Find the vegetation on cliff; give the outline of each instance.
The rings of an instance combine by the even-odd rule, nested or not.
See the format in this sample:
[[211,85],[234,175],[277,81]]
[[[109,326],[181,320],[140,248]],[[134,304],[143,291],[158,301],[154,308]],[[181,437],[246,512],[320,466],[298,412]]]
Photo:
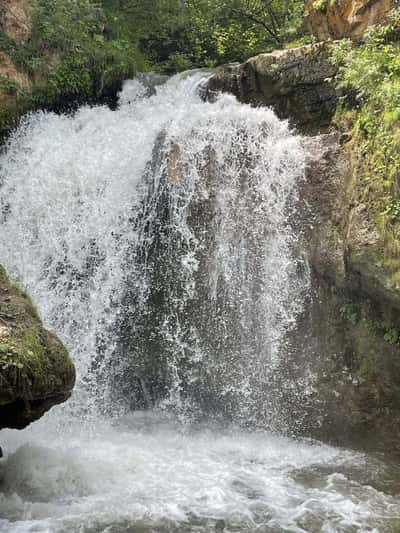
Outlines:
[[365,204],[371,217],[371,236],[375,228],[381,237],[364,258],[360,253],[355,260],[360,261],[378,262],[388,275],[387,286],[395,291],[400,290],[400,189],[399,185],[400,171],[400,9],[396,9],[391,12],[388,24],[370,29],[365,36],[365,40],[360,46],[347,40],[341,41],[336,48],[335,60],[339,68],[339,89],[344,94],[341,107],[338,111],[336,121],[340,127],[350,127],[352,138],[351,148],[352,154],[353,175],[357,177],[353,184],[354,188],[352,193],[359,204]]
[[0,108],[0,127],[9,124],[13,117],[26,110],[51,105],[64,99],[76,98],[82,100],[98,97],[117,81],[132,76],[137,69],[145,67],[145,60],[138,50],[124,37],[116,37],[107,33],[107,20],[100,6],[88,0],[37,0],[27,7],[29,14],[27,21],[29,28],[25,39],[21,40],[18,35],[0,33],[0,52],[4,57],[9,57],[15,67],[16,72],[22,72],[29,82],[21,85],[17,76],[10,76],[8,72],[0,76],[0,90],[3,94],[3,104]]

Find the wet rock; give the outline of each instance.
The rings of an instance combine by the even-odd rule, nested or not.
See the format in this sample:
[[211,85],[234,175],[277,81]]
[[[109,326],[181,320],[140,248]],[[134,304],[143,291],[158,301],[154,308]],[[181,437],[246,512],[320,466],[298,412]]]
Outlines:
[[384,259],[388,245],[382,238],[370,207],[363,202],[365,185],[358,161],[362,159],[356,142],[349,133],[336,131],[330,122],[337,104],[333,78],[336,72],[329,61],[330,44],[321,44],[256,56],[244,64],[221,67],[209,81],[208,98],[213,99],[219,91],[232,92],[243,102],[271,106],[281,118],[286,118],[303,133],[309,134],[302,140],[307,157],[306,179],[300,183],[300,210],[296,224],[303,229],[303,245],[310,269],[312,290],[306,310],[290,340],[290,349],[281,370],[291,383],[300,383],[297,400],[291,407],[292,422],[301,432],[336,444],[400,454],[400,285],[395,283],[399,263],[391,264],[391,271],[386,267]]
[[171,184],[176,184],[182,181],[183,173],[183,168],[181,160],[181,153],[179,144],[174,143],[171,148],[168,160],[167,167],[167,175],[169,180]]
[[66,400],[70,396],[75,380],[75,370],[67,352],[59,340],[51,333],[44,329],[35,309],[27,295],[9,281],[4,269],[0,266],[0,429],[7,427],[21,429],[40,417],[53,406]]
[[[299,374],[310,371],[310,394],[304,396],[301,408],[304,423],[303,430],[312,436],[336,444],[400,455],[400,346],[396,337],[400,323],[400,301],[396,291],[388,285],[390,277],[379,260],[383,249],[379,235],[374,229],[369,212],[355,194],[355,182],[360,178],[355,174],[352,160],[354,147],[350,149],[341,145],[340,133],[333,134],[305,138],[303,142],[307,155],[307,167],[306,178],[300,189],[302,200],[302,224],[305,229],[304,244],[311,270],[312,290],[310,302],[292,341],[298,349],[293,364]],[[362,250],[364,261],[358,261],[357,250]]]

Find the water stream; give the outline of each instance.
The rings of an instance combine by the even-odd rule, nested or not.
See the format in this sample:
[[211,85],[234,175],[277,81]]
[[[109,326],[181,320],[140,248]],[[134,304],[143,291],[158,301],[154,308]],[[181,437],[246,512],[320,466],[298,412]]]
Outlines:
[[285,362],[295,350],[290,335],[307,301],[309,286],[307,263],[301,253],[301,229],[296,221],[297,189],[303,178],[305,161],[301,141],[268,109],[251,109],[225,94],[212,104],[201,99],[204,73],[176,76],[165,83],[142,78],[125,83],[116,112],[105,107],[83,108],[71,117],[39,112],[24,121],[0,157],[1,211],[0,259],[13,277],[27,288],[47,327],[56,332],[71,352],[79,378],[72,398],[23,432],[2,432],[2,444],[8,454],[0,464],[0,532],[201,532],[205,531],[316,532],[396,531],[400,524],[399,473],[396,467],[372,457],[290,437],[302,420],[290,417],[290,406],[300,402],[312,387],[312,369],[304,369],[304,377],[293,382],[285,372]]

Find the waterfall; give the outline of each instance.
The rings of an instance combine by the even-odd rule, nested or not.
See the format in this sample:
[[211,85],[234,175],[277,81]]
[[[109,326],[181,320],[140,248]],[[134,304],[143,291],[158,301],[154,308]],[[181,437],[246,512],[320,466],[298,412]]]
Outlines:
[[0,533],[64,533],[185,532],[190,533],[276,531],[300,533],[315,531],[393,531],[398,523],[400,502],[392,490],[396,485],[393,467],[356,453],[276,434],[291,427],[307,384],[301,380],[301,358],[293,378],[290,362],[296,354],[296,328],[309,294],[309,276],[303,256],[298,192],[305,166],[301,140],[270,110],[241,105],[230,95],[221,95],[213,104],[203,100],[205,73],[196,72],[171,78],[143,77],[125,83],[117,110],[86,106],[70,116],[40,113],[27,117],[0,153],[0,259],[12,277],[27,288],[45,324],[63,340],[76,364],[78,380],[73,397],[22,432],[2,431],[1,443],[7,455],[0,462]]
[[114,112],[104,107],[80,109],[73,117],[41,113],[30,116],[13,136],[1,158],[1,195],[2,209],[0,255],[7,269],[28,289],[48,328],[54,330],[67,345],[77,367],[79,380],[74,397],[68,408],[75,414],[113,414],[136,408],[160,406],[178,411],[184,416],[217,415],[246,420],[269,412],[271,373],[285,350],[285,340],[302,307],[303,292],[307,289],[307,276],[300,276],[297,236],[290,220],[297,203],[296,185],[303,175],[304,159],[299,139],[268,109],[253,109],[226,95],[213,104],[201,100],[203,73],[177,76],[151,90],[147,79],[126,82],[118,110]]

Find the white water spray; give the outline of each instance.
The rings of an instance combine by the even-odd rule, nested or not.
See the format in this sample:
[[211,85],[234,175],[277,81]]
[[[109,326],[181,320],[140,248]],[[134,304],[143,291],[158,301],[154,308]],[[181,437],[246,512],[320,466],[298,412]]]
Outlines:
[[[203,74],[184,78],[176,76],[149,98],[139,80],[127,83],[118,112],[106,108],[82,109],[75,116],[33,115],[13,137],[1,162],[1,195],[3,215],[0,255],[8,271],[28,288],[47,326],[56,332],[66,344],[76,364],[79,380],[71,407],[73,414],[118,411],[128,403],[117,392],[139,389],[142,403],[163,404],[185,411],[201,410],[211,402],[214,409],[246,417],[268,410],[268,380],[271,369],[282,352],[282,344],[300,309],[307,280],[298,277],[295,253],[296,237],[287,220],[296,202],[296,184],[303,174],[304,159],[299,141],[270,110],[241,106],[232,96],[223,96],[214,104],[202,102],[197,90]],[[131,398],[128,407],[138,408],[137,394]]]

